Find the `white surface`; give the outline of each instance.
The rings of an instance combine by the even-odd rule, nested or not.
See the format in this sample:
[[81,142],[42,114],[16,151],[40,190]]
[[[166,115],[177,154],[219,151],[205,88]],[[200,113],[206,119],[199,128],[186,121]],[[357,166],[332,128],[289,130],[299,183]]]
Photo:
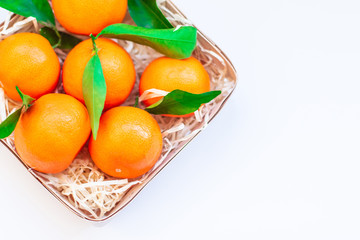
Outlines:
[[3,236],[62,239],[150,239],[359,239],[360,209],[360,149],[360,67],[359,3],[355,0],[291,0],[215,1],[173,0],[194,23],[226,52],[238,70],[239,83],[233,96],[215,120],[151,182],[131,204],[105,224],[96,225],[78,218],[64,207],[41,186],[5,148],[1,147],[1,158],[0,179],[2,190],[0,201],[2,212],[0,227]]

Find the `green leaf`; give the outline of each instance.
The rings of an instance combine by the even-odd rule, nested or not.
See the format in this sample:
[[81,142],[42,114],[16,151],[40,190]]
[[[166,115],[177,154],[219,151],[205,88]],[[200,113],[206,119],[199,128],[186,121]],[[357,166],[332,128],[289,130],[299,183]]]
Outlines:
[[6,118],[0,125],[0,139],[2,139],[8,137],[13,132],[20,117],[23,106],[21,108],[17,110]]
[[147,28],[160,29],[164,29],[173,28],[172,24],[168,21],[160,10],[157,5],[156,0],[128,0],[128,7],[130,15],[136,24],[136,25]]
[[20,89],[16,86],[16,89],[21,98],[23,102],[23,105],[26,109],[30,107],[31,106],[31,102],[35,100],[35,99],[27,95],[22,93]]
[[180,90],[174,90],[166,95],[166,96],[154,104],[144,109],[148,112],[152,114],[160,114],[183,115],[188,114],[197,111],[201,105],[209,102],[221,94],[221,91],[210,91],[205,93],[199,94],[194,94]]
[[196,46],[197,31],[196,28],[189,26],[184,26],[175,28],[167,29],[151,29],[140,27],[138,27],[120,23],[111,25],[103,29],[99,36],[101,35],[105,37],[121,39],[125,40],[129,40],[140,44],[149,46],[161,53],[169,57],[178,59],[182,59],[190,57],[192,53]]
[[91,126],[94,139],[96,140],[101,115],[104,108],[106,96],[106,84],[99,56],[98,55],[97,50],[93,36],[92,35],[94,46],[95,55],[90,59],[85,68],[82,81],[83,95],[86,107],[87,107],[91,123]]
[[[71,49],[79,43],[81,42],[81,40],[69,34],[63,32],[59,32],[60,36],[60,39],[59,37],[54,29],[48,27],[44,27],[40,29],[40,34],[48,40],[53,47],[56,47],[60,49],[66,49],[64,50]],[[60,45],[59,43],[60,41]]]
[[38,22],[42,23],[42,24],[55,27],[55,18],[52,10],[47,0],[0,0],[0,7],[1,7],[17,14],[25,17],[29,17],[31,16],[36,18]]

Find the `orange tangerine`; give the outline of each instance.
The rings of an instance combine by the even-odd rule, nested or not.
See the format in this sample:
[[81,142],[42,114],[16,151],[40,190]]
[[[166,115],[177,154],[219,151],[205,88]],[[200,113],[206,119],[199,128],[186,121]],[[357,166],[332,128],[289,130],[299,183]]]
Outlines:
[[74,98],[68,95],[62,94],[48,94],[41,97],[25,112],[21,116],[16,126],[14,136],[16,150],[24,162],[32,168],[43,173],[57,173],[66,169],[72,162],[89,137],[91,129],[90,122],[87,111],[84,105]]
[[25,95],[26,94],[34,98],[38,98],[44,94],[52,92],[57,85],[60,71],[60,65],[59,60],[48,40],[38,34],[32,33],[19,33],[10,36],[0,42],[0,82],[7,96],[16,101],[21,101],[21,99],[15,88],[17,85]]
[[141,109],[133,107],[117,107],[109,110],[103,114],[100,121],[100,125],[96,141],[91,137],[89,143],[89,150],[92,158],[96,165],[104,172],[111,176],[121,178],[136,178],[146,173],[152,168],[159,158],[162,150],[162,136],[159,125],[153,117],[148,113]]
[[[177,89],[189,92],[194,94],[198,94],[210,91],[210,79],[209,75],[201,63],[193,57],[181,60],[165,57],[161,57],[151,62],[146,68],[141,77],[139,89],[141,96],[145,91],[153,88],[170,92]],[[149,99],[144,101],[145,105],[149,106],[160,100],[162,98],[160,97]],[[183,115],[182,117],[193,115],[189,114],[187,115]]]
[[52,0],[52,4],[55,15],[57,19],[64,28],[70,32],[77,34],[89,35],[91,33],[95,35],[99,33],[104,28],[109,25],[122,22],[126,14],[127,6],[127,0],[101,0],[103,1],[95,0]]
[[[96,39],[96,44],[98,48],[98,53],[101,63],[107,87],[107,92],[105,104],[105,109],[120,105],[125,101],[130,94],[135,83],[136,75],[134,65],[130,56],[120,45],[111,40],[103,38]],[[84,103],[84,100],[82,90],[82,81],[85,68],[88,62],[93,55],[93,47],[91,38],[80,43],[71,50],[66,59],[63,66],[63,84],[65,92]]]

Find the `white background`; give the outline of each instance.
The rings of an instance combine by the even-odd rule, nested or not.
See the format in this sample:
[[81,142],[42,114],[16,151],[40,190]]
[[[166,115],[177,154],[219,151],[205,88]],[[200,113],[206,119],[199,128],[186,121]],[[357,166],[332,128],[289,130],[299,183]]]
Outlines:
[[238,71],[239,84],[231,99],[207,129],[190,144],[149,184],[133,202],[109,221],[99,225],[82,220],[69,211],[45,190],[5,148],[1,146],[0,169],[1,194],[0,201],[1,210],[0,227],[1,235],[28,238],[75,239],[300,239],[360,239],[360,233],[360,67],[360,5],[357,0],[261,0],[243,1],[227,0],[215,1],[173,0],[193,22],[228,54]]

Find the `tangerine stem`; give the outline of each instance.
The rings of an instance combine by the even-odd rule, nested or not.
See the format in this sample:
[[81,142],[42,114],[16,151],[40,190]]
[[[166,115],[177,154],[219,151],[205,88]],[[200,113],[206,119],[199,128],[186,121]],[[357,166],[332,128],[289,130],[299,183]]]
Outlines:
[[97,54],[98,53],[98,49],[95,41],[96,39],[96,37],[92,34],[90,34],[91,40],[92,38],[93,47],[93,51]]
[[55,32],[58,38],[59,39],[57,43],[52,46],[54,49],[60,46],[61,44],[61,36],[59,32],[56,27],[52,27],[52,28]]

